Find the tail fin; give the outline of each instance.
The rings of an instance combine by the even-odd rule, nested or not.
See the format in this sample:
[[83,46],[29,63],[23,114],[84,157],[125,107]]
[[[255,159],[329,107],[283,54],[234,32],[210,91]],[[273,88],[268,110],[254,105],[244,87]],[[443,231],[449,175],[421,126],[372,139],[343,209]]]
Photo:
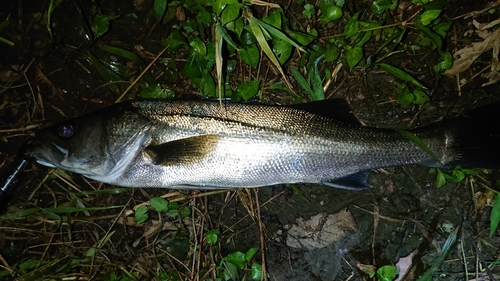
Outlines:
[[466,113],[462,116],[444,121],[446,126],[452,126],[453,130],[457,132],[457,150],[459,154],[458,158],[447,164],[447,166],[456,166],[495,169],[500,169],[500,103],[493,104],[478,108]]

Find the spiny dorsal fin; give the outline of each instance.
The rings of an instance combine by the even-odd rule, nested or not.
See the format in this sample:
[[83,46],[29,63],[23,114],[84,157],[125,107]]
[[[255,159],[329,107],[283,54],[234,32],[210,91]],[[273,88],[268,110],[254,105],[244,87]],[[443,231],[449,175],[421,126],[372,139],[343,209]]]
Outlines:
[[208,156],[216,146],[219,139],[219,135],[201,135],[172,141],[158,145],[145,147],[145,151],[151,158],[154,164],[167,166],[168,165],[188,164],[196,162]]

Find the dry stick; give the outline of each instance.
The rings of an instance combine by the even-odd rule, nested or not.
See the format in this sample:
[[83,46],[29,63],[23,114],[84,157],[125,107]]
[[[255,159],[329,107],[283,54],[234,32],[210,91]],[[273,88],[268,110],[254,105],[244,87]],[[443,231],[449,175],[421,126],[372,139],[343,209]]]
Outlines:
[[124,97],[130,90],[142,77],[151,67],[159,58],[168,48],[169,46],[168,44],[150,63],[138,76],[129,86],[116,101],[116,103],[123,99]]
[[257,212],[258,217],[258,221],[260,236],[261,256],[262,262],[261,281],[263,280],[268,281],[266,269],[265,246],[265,243],[262,224],[260,209],[260,206],[258,194],[258,189],[254,190],[255,195]]

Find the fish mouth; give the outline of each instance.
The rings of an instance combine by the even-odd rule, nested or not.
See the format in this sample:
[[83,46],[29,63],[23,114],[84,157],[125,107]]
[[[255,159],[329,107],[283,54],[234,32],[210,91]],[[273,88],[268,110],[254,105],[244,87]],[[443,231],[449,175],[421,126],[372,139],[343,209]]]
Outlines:
[[55,167],[59,164],[66,158],[68,154],[68,150],[61,147],[54,143],[41,140],[34,139],[27,143],[26,150],[31,156],[35,158],[37,162],[43,165],[51,167]]

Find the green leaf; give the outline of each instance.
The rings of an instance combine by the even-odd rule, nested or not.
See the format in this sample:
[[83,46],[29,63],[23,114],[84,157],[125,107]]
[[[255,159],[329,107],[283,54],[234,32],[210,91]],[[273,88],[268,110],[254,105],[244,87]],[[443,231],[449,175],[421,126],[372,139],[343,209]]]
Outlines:
[[345,57],[349,66],[350,70],[351,70],[360,62],[364,55],[363,54],[363,50],[361,47],[357,47],[345,46]]
[[256,69],[258,65],[260,58],[260,53],[258,47],[254,44],[255,45],[250,45],[246,47],[241,47],[238,49],[238,53],[243,62],[251,66]]
[[263,280],[262,275],[262,264],[252,263],[251,267],[251,271],[250,276],[253,280]]
[[389,265],[388,265],[380,267],[377,271],[377,276],[379,281],[390,281],[394,280],[397,275],[397,267],[395,266]]
[[242,269],[245,267],[246,260],[245,259],[245,254],[239,251],[238,251],[230,254],[224,258],[223,259],[223,260],[232,264],[236,266],[237,268]]
[[495,197],[495,201],[492,208],[490,218],[490,232],[489,234],[492,238],[500,222],[500,193],[497,193]]
[[322,10],[322,14],[320,18],[320,22],[323,24],[326,24],[332,21],[340,19],[343,15],[343,11],[342,10],[339,6],[333,5],[331,6],[329,6],[326,10]]
[[431,22],[437,18],[442,11],[443,10],[428,10],[424,12],[423,12],[420,17],[421,17],[421,23],[426,26],[430,24]]
[[359,30],[359,23],[358,19],[359,13],[357,13],[351,17],[347,22],[345,27],[344,30],[343,34],[347,36],[351,37],[357,34]]
[[406,72],[400,69],[388,64],[384,63],[379,63],[379,66],[385,71],[404,81],[409,82],[410,82],[416,86],[423,89],[427,89],[426,87],[421,84],[418,80]]
[[426,103],[426,102],[430,101],[430,97],[424,92],[420,90],[414,90],[413,93],[414,99],[413,103],[419,105]]
[[32,259],[28,259],[23,261],[19,264],[19,269],[21,272],[25,272],[29,270],[31,270],[37,267],[41,262],[40,260]]
[[313,97],[314,93],[306,79],[303,76],[296,68],[290,68],[290,70],[291,72],[298,84],[302,86],[311,97],[312,95]]
[[95,37],[98,38],[102,36],[104,34],[109,30],[109,25],[110,21],[115,19],[119,17],[119,15],[96,15],[94,19],[94,22],[92,28]]
[[306,4],[305,6],[304,4],[304,11],[301,13],[303,14],[305,18],[309,19],[313,18],[312,17],[316,12],[314,5],[310,4]]
[[325,62],[332,62],[337,60],[340,55],[340,53],[335,45],[331,44],[326,46],[326,49],[324,53],[325,57],[324,56]]
[[206,240],[208,244],[213,245],[218,242],[218,236],[220,233],[219,229],[215,229],[208,231],[206,235]]
[[437,173],[437,175],[435,184],[438,189],[446,184],[446,179],[445,175],[440,169],[436,169]]
[[283,40],[277,39],[274,40],[273,51],[274,53],[278,59],[279,63],[282,65],[287,61],[290,56],[292,52],[292,45],[291,45],[287,42]]
[[247,101],[255,96],[259,92],[261,79],[257,80],[256,80],[245,82],[237,86],[236,92],[246,101]]
[[141,223],[145,222],[148,218],[147,212],[148,210],[147,206],[143,205],[142,205],[138,207],[135,212],[135,217],[136,223],[140,224]]
[[144,99],[165,99],[172,98],[175,96],[175,92],[169,89],[163,89],[160,84],[155,84],[149,86],[138,94],[138,96]]
[[157,22],[160,23],[167,9],[167,0],[154,0],[153,10],[154,10],[155,17]]
[[164,212],[169,210],[169,203],[166,199],[159,197],[154,197],[150,199],[150,203],[151,207],[154,211],[160,212]]
[[224,9],[222,12],[221,17],[221,25],[224,25],[237,19],[240,14],[242,6],[242,4],[238,3],[234,3],[236,4],[228,4]]
[[282,21],[282,10],[280,9],[275,9],[270,12],[268,16],[264,17],[262,20],[263,22],[272,26],[277,29],[281,29]]
[[250,262],[258,251],[259,251],[259,248],[255,247],[252,247],[254,248],[250,248],[246,253],[245,256],[245,260],[248,262]]
[[187,46],[188,44],[186,37],[178,30],[174,30],[166,39],[162,39],[160,43],[164,46],[168,46],[169,51],[175,51],[179,49],[179,48],[183,46]]
[[398,1],[396,0],[376,0],[372,2],[371,8],[374,13],[378,15],[381,15],[384,11],[389,10],[395,10],[396,6],[397,8]]
[[[260,20],[255,18],[251,18],[251,20],[255,22],[262,28],[263,28],[271,34],[276,38],[278,38],[292,45],[298,49],[304,52],[306,51],[302,48],[302,47],[292,40],[285,34],[280,30],[275,27]],[[256,34],[254,29],[252,27],[252,31],[254,31],[254,34],[257,38],[257,34]],[[258,41],[260,45],[260,41],[258,40]]]
[[436,73],[440,73],[451,68],[453,64],[453,58],[451,53],[449,52],[445,52],[441,55],[440,60],[440,62],[436,65],[434,66],[434,70]]
[[237,266],[232,263],[228,262],[225,262],[224,279],[222,279],[226,281],[231,280],[239,280],[237,279],[238,275],[238,270]]
[[291,30],[287,30],[287,34],[294,40],[301,44],[301,45],[306,46],[313,42],[317,37],[317,32],[314,28],[307,33],[308,34],[300,32]]
[[205,56],[207,53],[207,48],[204,42],[198,37],[195,37],[190,40],[190,45],[196,53],[202,56]]
[[310,71],[309,72],[309,81],[311,85],[313,91],[313,95],[310,98],[314,101],[324,100],[325,98],[323,87],[323,80],[320,75],[318,65],[320,61],[323,57],[323,55],[321,55],[321,56],[317,58],[311,67]]

